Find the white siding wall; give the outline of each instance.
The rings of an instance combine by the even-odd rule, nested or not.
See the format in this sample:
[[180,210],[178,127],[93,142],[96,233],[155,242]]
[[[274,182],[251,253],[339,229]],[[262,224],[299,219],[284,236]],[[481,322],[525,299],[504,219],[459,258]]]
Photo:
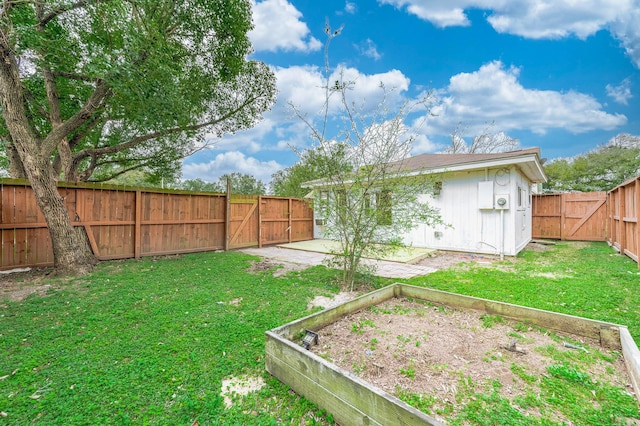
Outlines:
[[[532,214],[531,203],[531,184],[515,167],[452,173],[447,173],[440,195],[434,197],[424,194],[421,199],[440,209],[444,222],[452,226],[428,227],[424,224],[420,224],[404,236],[405,243],[413,246],[474,253],[493,254],[500,254],[501,248],[506,256],[516,255],[531,239]],[[500,209],[479,209],[478,183],[487,180],[493,182],[494,195],[508,195],[509,208],[504,210],[502,222]],[[314,238],[324,238],[324,226],[316,224],[314,230]],[[504,242],[501,241],[500,227],[503,227]]]
[[[429,201],[435,207],[439,208],[444,221],[452,227],[438,226],[434,228],[421,224],[404,236],[405,243],[415,246],[476,253],[499,254],[503,250],[504,255],[514,255],[528,243],[531,237],[531,207],[529,203],[529,195],[530,191],[528,182],[513,168],[507,168],[475,171],[447,174],[440,195],[435,197],[423,194],[423,200]],[[493,182],[494,195],[507,195],[509,200],[509,208],[504,211],[502,221],[500,210],[494,209],[479,209],[478,182],[486,180]],[[526,191],[525,207],[518,207],[518,185]],[[501,242],[501,234],[504,238],[504,243]],[[503,226],[503,235],[499,230]]]

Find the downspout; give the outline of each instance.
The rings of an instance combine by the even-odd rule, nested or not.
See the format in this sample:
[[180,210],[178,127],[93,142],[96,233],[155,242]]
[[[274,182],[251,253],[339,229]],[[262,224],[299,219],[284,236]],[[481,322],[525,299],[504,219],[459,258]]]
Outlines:
[[500,261],[504,260],[504,240],[505,236],[504,227],[504,209],[501,209],[500,212]]

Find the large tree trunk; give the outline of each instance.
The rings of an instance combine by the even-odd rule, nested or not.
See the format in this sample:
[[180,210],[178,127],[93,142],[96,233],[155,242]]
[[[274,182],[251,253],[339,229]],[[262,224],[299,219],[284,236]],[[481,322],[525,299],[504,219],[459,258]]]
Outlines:
[[[72,224],[63,199],[57,189],[57,183],[50,173],[43,173],[35,176],[27,171],[38,204],[46,220],[53,247],[55,274],[64,275],[72,274],[77,275],[90,273],[96,263],[96,259],[89,246],[83,228],[74,228]],[[51,163],[47,162],[48,167]]]
[[52,240],[56,273],[65,274],[84,274],[90,272],[97,260],[91,251],[83,234],[74,230],[62,198],[57,189],[57,180],[50,159],[50,153],[42,149],[39,138],[30,125],[25,109],[24,96],[20,81],[17,63],[9,46],[3,44],[6,40],[0,39],[0,98],[3,117],[12,139],[15,152],[9,155],[18,155],[24,172],[31,183],[38,204],[46,220]]

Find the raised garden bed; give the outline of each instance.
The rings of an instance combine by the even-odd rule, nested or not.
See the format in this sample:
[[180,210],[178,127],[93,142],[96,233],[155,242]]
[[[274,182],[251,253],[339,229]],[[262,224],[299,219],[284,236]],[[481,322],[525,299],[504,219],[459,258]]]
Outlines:
[[[542,340],[555,337],[555,344],[563,350],[576,352],[587,351],[605,354],[610,350],[621,352],[627,368],[613,358],[606,367],[599,367],[599,374],[611,373],[614,382],[631,381],[635,394],[639,395],[640,371],[640,354],[626,327],[607,323],[401,284],[397,284],[368,294],[341,305],[293,322],[267,332],[266,357],[267,370],[296,391],[328,411],[339,424],[442,424],[439,420],[403,402],[391,394],[404,390],[438,395],[440,401],[455,397],[455,386],[445,379],[459,373],[482,375],[504,384],[502,392],[517,392],[517,386],[510,386],[511,374],[536,371],[520,365],[527,362],[548,367],[540,348],[548,347],[553,350],[553,344]],[[320,343],[307,350],[299,345],[306,330],[319,331]],[[520,324],[516,330],[505,330],[508,324],[486,326],[483,322],[503,319],[513,319],[515,324]],[[448,330],[459,329],[459,334],[442,336],[438,323],[449,324]],[[386,370],[398,373],[391,379],[381,374]],[[554,333],[539,332],[538,327],[558,331]],[[437,359],[437,354],[448,358],[447,363]],[[425,326],[437,327],[429,330]]]

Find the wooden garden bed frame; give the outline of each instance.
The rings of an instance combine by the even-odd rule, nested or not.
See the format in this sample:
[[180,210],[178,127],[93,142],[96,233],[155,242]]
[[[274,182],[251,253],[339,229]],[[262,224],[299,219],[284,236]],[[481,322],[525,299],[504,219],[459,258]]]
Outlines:
[[415,425],[441,425],[444,424],[352,374],[305,349],[299,344],[308,329],[315,331],[332,323],[343,316],[380,303],[394,297],[410,297],[462,309],[472,309],[490,314],[525,322],[542,327],[598,340],[602,346],[622,351],[636,396],[640,395],[640,352],[626,326],[488,300],[402,284],[395,284],[372,292],[340,305],[300,319],[266,332],[266,368],[269,373],[290,386],[293,390],[329,412],[337,423],[353,425],[387,425],[392,424]]

